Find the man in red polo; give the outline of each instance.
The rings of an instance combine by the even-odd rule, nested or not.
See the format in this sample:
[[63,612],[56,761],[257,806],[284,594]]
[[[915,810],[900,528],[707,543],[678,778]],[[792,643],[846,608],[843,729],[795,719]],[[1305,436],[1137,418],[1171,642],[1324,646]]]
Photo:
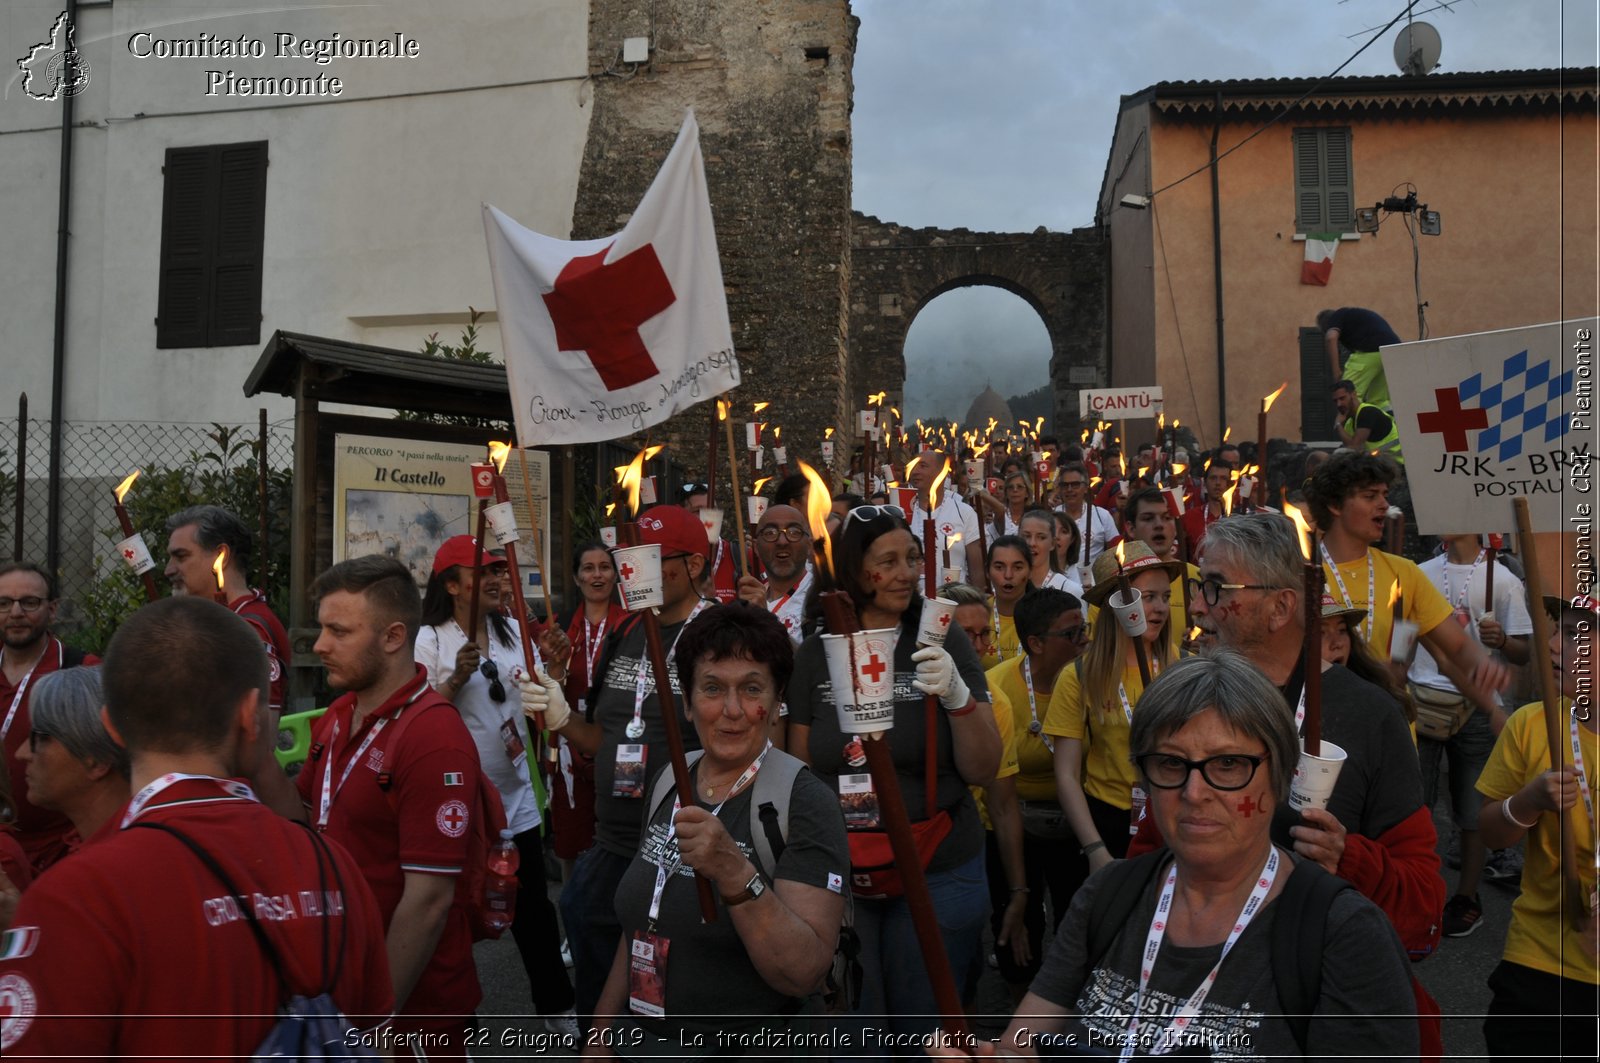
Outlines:
[[[130,753],[133,798],[113,821],[117,829],[56,866],[25,891],[0,963],[0,1052],[7,1058],[240,1058],[254,1055],[290,993],[312,997],[327,992],[358,1030],[383,1021],[393,1002],[377,905],[351,855],[261,805],[240,778],[259,774],[260,762],[271,759],[274,736],[265,707],[268,668],[258,640],[243,622],[208,600],[168,599],[142,608],[122,624],[109,646],[102,673],[107,731]],[[259,929],[280,957],[283,980],[255,936]]]
[[313,825],[353,853],[375,895],[383,915],[397,1013],[390,1045],[425,1051],[428,1059],[463,1055],[462,1037],[482,996],[473,960],[467,908],[456,902],[456,887],[468,859],[469,828],[481,772],[475,744],[456,709],[429,685],[427,671],[412,659],[421,616],[420,594],[406,567],[381,555],[340,562],[321,575],[312,586],[321,633],[313,648],[326,668],[331,686],[346,691],[316,724],[310,756],[295,780]]
[[31,718],[28,706],[31,685],[49,672],[83,663],[93,664],[98,660],[67,647],[50,632],[58,602],[57,583],[42,566],[24,562],[0,565],[0,623],[3,627],[3,647],[0,651],[0,740],[3,744],[15,811],[14,832],[35,875],[68,853],[67,838],[73,823],[61,813],[34,805],[28,798],[25,764],[18,753],[29,741]]

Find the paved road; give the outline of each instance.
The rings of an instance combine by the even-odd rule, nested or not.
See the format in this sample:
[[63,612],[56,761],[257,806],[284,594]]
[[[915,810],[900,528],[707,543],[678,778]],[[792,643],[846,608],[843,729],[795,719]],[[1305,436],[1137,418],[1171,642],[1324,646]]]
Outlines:
[[[1514,889],[1486,882],[1479,891],[1485,914],[1478,929],[1467,938],[1444,939],[1435,955],[1414,967],[1415,972],[1445,1013],[1444,1034],[1447,1059],[1458,1060],[1486,1059],[1481,1024],[1490,996],[1484,981],[1501,956]],[[540,1033],[542,1024],[525,1016],[530,1011],[528,983],[509,935],[499,941],[481,943],[474,949],[485,994],[480,1016],[487,1042],[473,1049],[474,1056],[557,1057],[573,1054]],[[1002,1031],[1011,1009],[1009,993],[995,970],[987,968],[979,987],[976,1032],[993,1037]],[[1435,819],[1443,839],[1450,826],[1441,806],[1435,809]],[[1453,890],[1458,872],[1445,868],[1445,878]]]

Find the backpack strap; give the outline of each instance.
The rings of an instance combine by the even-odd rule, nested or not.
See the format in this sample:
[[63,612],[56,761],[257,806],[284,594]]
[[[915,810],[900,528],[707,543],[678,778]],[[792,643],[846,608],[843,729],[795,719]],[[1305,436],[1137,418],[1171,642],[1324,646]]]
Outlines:
[[1329,912],[1334,899],[1344,890],[1354,888],[1350,883],[1327,872],[1311,860],[1301,860],[1296,865],[1276,903],[1271,945],[1272,966],[1282,1012],[1293,1033],[1302,1055],[1306,1054],[1309,1020],[1320,996],[1323,952]]
[[1093,970],[1108,952],[1159,870],[1166,865],[1171,856],[1170,851],[1163,847],[1133,858],[1114,861],[1104,873],[1093,900],[1088,918],[1087,970]]
[[[670,764],[665,766],[655,774],[647,805],[646,822],[654,818],[655,813],[662,805],[675,784],[674,774]],[[703,750],[694,750],[686,752],[686,766],[691,770],[703,754]]]
[[589,687],[584,693],[585,714],[586,722],[593,723],[595,711],[599,699],[604,677],[609,668],[612,659],[622,639],[642,621],[643,613],[629,613],[606,638],[595,666],[594,673],[588,677]]
[[[756,777],[751,801],[751,836],[758,867],[771,879],[775,877],[777,864],[785,850],[792,793],[796,778],[807,767],[798,758],[788,755],[772,758],[768,759]],[[784,752],[775,748],[772,752]]]

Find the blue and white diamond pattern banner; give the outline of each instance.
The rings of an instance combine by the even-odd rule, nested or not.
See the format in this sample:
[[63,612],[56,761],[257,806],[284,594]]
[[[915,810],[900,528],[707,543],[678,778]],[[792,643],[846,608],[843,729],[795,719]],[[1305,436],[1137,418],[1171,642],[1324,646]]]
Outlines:
[[1594,409],[1594,349],[1600,318],[1577,320],[1408,343],[1383,348],[1382,355],[1421,534],[1512,531],[1514,524],[1511,498],[1526,496],[1535,531],[1572,531],[1574,519],[1592,520],[1595,494],[1591,462],[1596,436]]

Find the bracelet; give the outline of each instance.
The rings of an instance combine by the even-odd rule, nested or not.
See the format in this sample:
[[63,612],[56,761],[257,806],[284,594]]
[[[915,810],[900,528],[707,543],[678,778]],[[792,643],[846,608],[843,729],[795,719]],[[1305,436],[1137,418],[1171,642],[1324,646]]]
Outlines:
[[971,699],[966,706],[958,710],[948,712],[948,716],[952,718],[956,718],[964,716],[976,710],[978,703],[975,699]]
[[1025,886],[1016,886],[1010,887],[1010,893],[1015,894],[1027,894],[1031,892],[1029,887],[1024,885]]
[[1081,855],[1087,856],[1095,852],[1106,848],[1106,843],[1102,840],[1097,840],[1079,849]]
[[1532,829],[1537,823],[1537,815],[1533,822],[1524,823],[1516,818],[1511,810],[1510,803],[1511,798],[1507,797],[1501,804],[1501,810],[1504,818],[1514,825],[1525,830]]

